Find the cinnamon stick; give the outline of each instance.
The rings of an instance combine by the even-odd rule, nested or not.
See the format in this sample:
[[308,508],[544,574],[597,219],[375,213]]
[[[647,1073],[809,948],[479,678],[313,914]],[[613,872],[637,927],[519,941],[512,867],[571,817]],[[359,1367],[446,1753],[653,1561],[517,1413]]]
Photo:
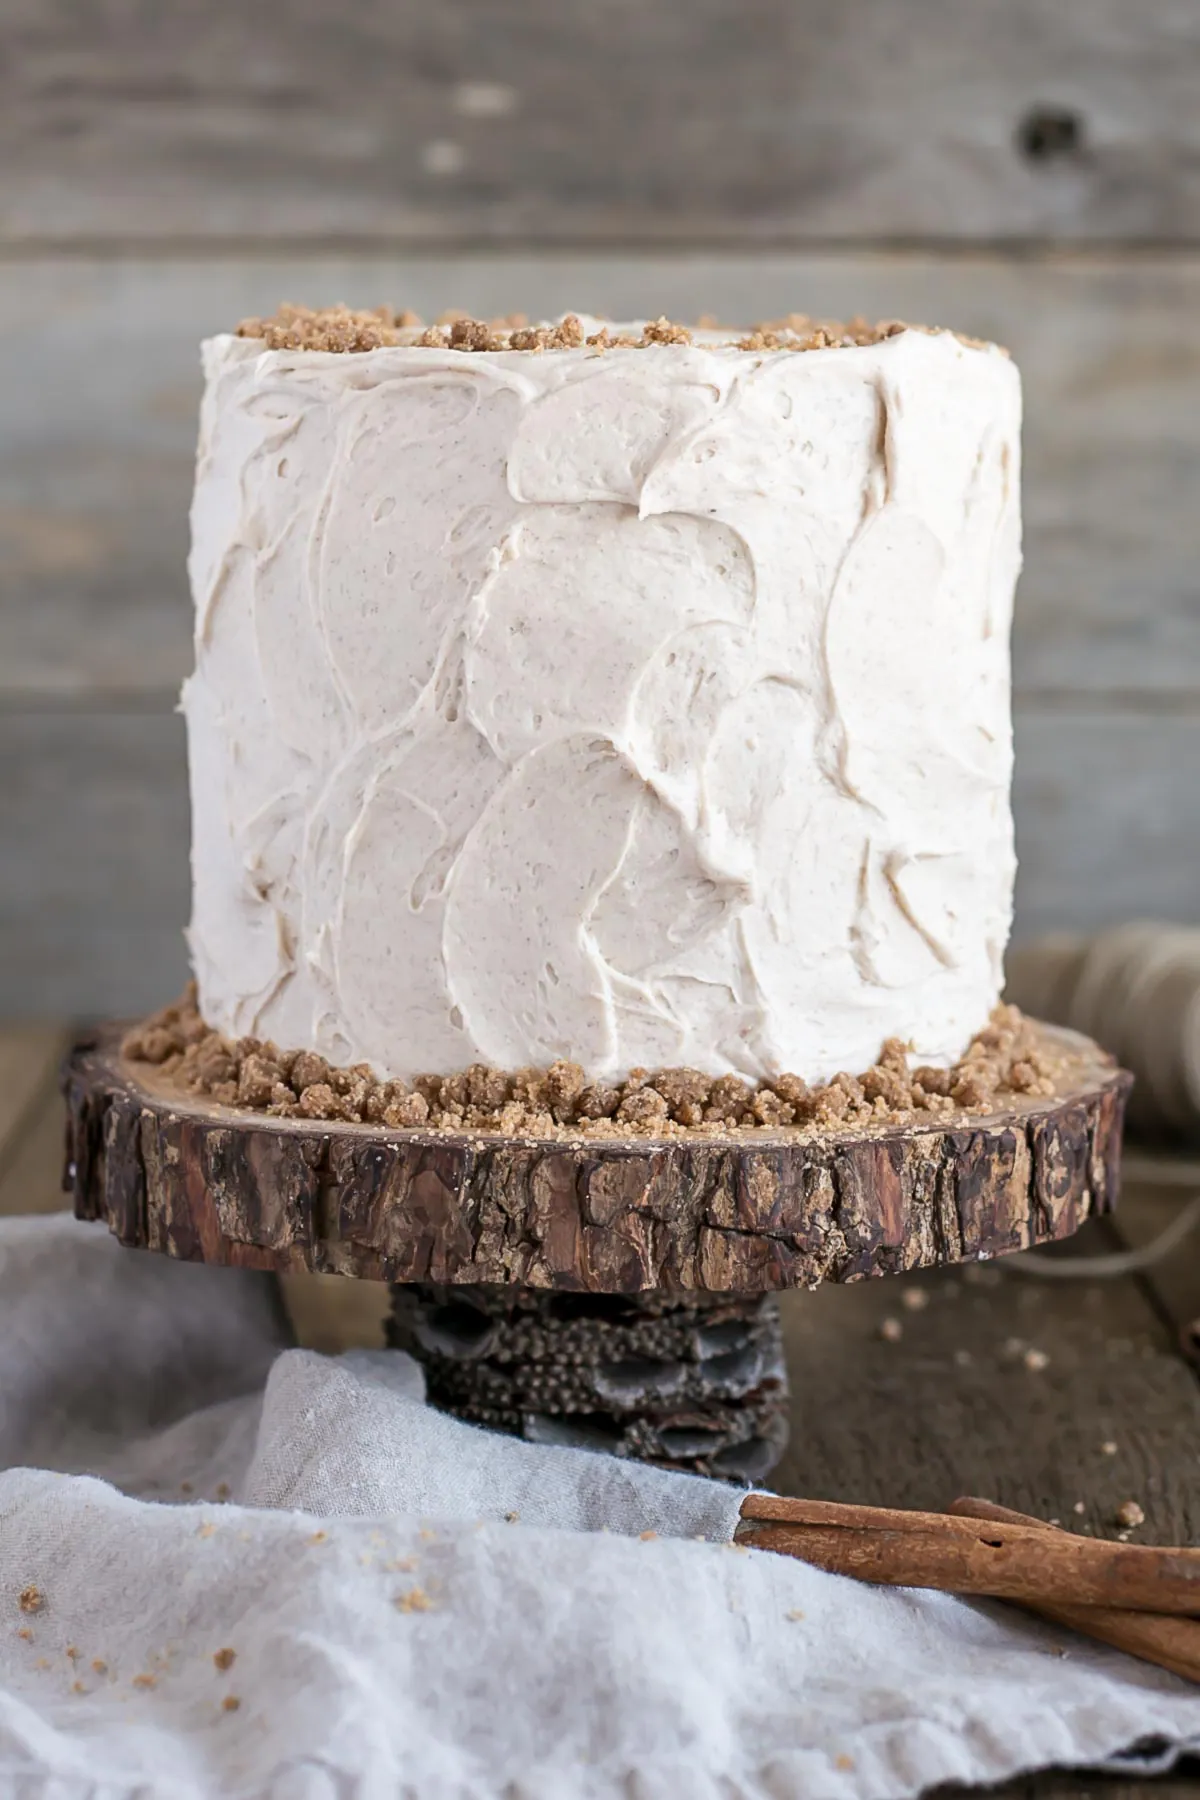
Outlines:
[[[1109,1608],[1017,1602],[1029,1611],[1144,1660],[1163,1667],[1192,1682],[1200,1683],[1200,1623],[1187,1618]],[[992,1502],[965,1496],[954,1501],[949,1514],[994,1522],[1031,1525],[1050,1533],[1058,1528]]]
[[925,1587],[1047,1605],[1122,1608],[1140,1612],[1188,1616],[1200,1614],[1200,1550],[1115,1544],[1049,1530],[1040,1524],[802,1500],[753,1494],[743,1503],[738,1542],[795,1556],[827,1570],[882,1584]]

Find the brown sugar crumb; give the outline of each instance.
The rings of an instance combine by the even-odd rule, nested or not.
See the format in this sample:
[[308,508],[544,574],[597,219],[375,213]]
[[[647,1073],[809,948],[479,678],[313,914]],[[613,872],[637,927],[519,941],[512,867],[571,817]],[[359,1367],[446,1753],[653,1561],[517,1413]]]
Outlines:
[[226,1712],[234,1712],[239,1710],[241,1703],[240,1698],[235,1695],[231,1694],[225,1696],[222,1701],[222,1710]]
[[[546,1137],[710,1136],[749,1131],[823,1130],[1018,1110],[1032,1100],[1064,1092],[1087,1065],[1087,1057],[1066,1047],[1011,1006],[999,1006],[958,1063],[948,1069],[909,1065],[908,1047],[896,1038],[885,1041],[875,1064],[857,1076],[845,1070],[814,1088],[792,1073],[753,1083],[732,1075],[713,1077],[687,1067],[632,1071],[622,1082],[589,1082],[581,1065],[563,1059],[547,1067],[506,1071],[479,1064],[452,1075],[416,1075],[411,1084],[377,1078],[366,1064],[338,1068],[313,1051],[287,1051],[257,1038],[226,1039],[202,1021],[192,983],[182,998],[127,1033],[121,1048],[129,1061],[155,1068],[177,1090],[268,1116],[379,1125],[392,1129]],[[221,1483],[216,1498],[228,1499],[229,1487]]]
[[219,1671],[224,1672],[232,1667],[236,1659],[236,1651],[229,1647],[224,1647],[215,1652],[212,1659],[215,1666]]
[[103,1676],[108,1673],[108,1666],[105,1660],[101,1658],[93,1658],[90,1666],[95,1674]]
[[601,352],[612,349],[644,347],[640,339],[629,334],[613,333],[605,326],[587,337],[586,343],[589,348]]
[[495,347],[519,351],[538,352],[547,350],[580,348],[585,342],[585,334],[580,320],[576,315],[570,314],[557,324],[521,328],[513,331]]
[[804,314],[793,313],[779,319],[763,322],[753,327],[748,335],[738,341],[738,348],[749,351],[780,350],[798,351],[862,347],[879,343],[911,329],[926,330],[895,320],[872,322],[857,316],[848,321],[816,320]]
[[433,1602],[425,1591],[417,1585],[396,1595],[393,1602],[398,1611],[405,1613],[424,1612],[435,1610]]
[[691,331],[686,327],[672,322],[661,316],[656,320],[646,325],[643,331],[642,346],[683,344],[688,346],[693,340]]
[[132,1686],[141,1690],[149,1690],[157,1687],[157,1676],[151,1673],[140,1673],[133,1678]]
[[26,1586],[20,1593],[18,1597],[18,1604],[21,1611],[26,1614],[38,1614],[45,1609],[46,1601],[42,1592],[35,1586],[31,1584]]
[[17,1633],[18,1637],[24,1641],[29,1642],[33,1642],[34,1634],[28,1627],[20,1627]]
[[568,349],[581,347],[584,342],[584,331],[579,318],[573,314],[568,314],[558,325],[551,327],[546,347],[552,349]]
[[[550,350],[588,348],[600,352],[622,348],[645,349],[693,344],[693,328],[662,316],[643,325],[640,334],[613,333],[607,325],[587,336],[577,315],[569,314],[559,322],[531,326],[519,313],[484,321],[454,308],[441,314],[433,325],[425,328],[415,313],[386,306],[357,311],[342,304],[316,309],[285,303],[269,318],[249,317],[238,323],[236,335],[262,341],[269,350],[308,350],[339,353],[359,353],[395,345],[481,353],[509,351],[538,353]],[[872,322],[858,316],[847,321],[817,320],[801,313],[794,313],[755,325],[744,335],[730,328],[728,339],[715,345],[751,352],[800,351],[862,347],[879,343],[910,330],[941,336],[941,329],[891,320]],[[989,348],[985,341],[958,333],[947,333],[972,348]],[[711,315],[702,315],[696,329],[714,330]]]
[[367,351],[401,342],[398,316],[389,306],[366,311],[355,311],[342,304],[317,310],[284,302],[271,318],[245,318],[237,327],[237,336],[263,340],[269,350],[317,350],[347,353]]
[[456,349],[476,351],[493,351],[505,347],[503,337],[483,322],[469,319],[460,319],[452,325],[449,332],[449,346]]

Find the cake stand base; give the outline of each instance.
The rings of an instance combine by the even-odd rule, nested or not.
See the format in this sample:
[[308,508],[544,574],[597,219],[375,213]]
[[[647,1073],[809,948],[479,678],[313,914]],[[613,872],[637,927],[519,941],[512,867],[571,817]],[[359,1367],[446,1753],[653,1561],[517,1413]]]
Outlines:
[[1068,1056],[1062,1091],[989,1113],[960,1112],[833,1128],[732,1131],[726,1136],[520,1138],[278,1118],[193,1097],[153,1070],[122,1058],[120,1027],[108,1027],[78,1044],[63,1069],[68,1111],[67,1181],[79,1219],[104,1220],[122,1243],[196,1261],[286,1272],[305,1269],[387,1282],[396,1288],[391,1336],[425,1363],[431,1399],[461,1416],[545,1441],[601,1444],[619,1453],[745,1480],[760,1480],[783,1447],[786,1389],[772,1292],[994,1257],[1067,1236],[1116,1201],[1122,1114],[1131,1079],[1088,1040],[1044,1026],[1045,1043]]
[[775,1465],[785,1445],[788,1390],[778,1306],[774,1296],[550,1293],[521,1287],[454,1287],[414,1284],[394,1286],[387,1341],[423,1362],[430,1402],[464,1419],[537,1441],[595,1449],[746,1483],[758,1481]]

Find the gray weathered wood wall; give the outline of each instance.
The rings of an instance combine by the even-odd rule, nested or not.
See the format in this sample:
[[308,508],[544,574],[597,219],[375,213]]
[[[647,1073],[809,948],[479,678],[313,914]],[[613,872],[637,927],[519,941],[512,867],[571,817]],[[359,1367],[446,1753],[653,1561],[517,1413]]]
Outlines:
[[278,0],[266,9],[213,0],[0,0],[0,1014],[73,1014],[149,1006],[182,979],[188,819],[181,727],[172,707],[190,652],[184,565],[200,337],[282,297],[542,313],[567,308],[749,318],[786,310],[859,311],[945,321],[1010,344],[1025,374],[1027,562],[1016,633],[1021,933],[1136,915],[1200,918],[1200,5],[1175,0],[691,0],[443,0],[434,8],[403,0]]

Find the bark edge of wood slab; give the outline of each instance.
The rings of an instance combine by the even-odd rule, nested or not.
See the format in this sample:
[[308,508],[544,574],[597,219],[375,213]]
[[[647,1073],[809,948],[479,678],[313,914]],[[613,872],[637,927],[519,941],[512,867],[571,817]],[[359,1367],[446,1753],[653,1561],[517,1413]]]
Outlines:
[[528,1288],[599,1294],[752,1294],[993,1257],[1071,1235],[1086,1219],[1115,1205],[1123,1109],[1132,1079],[1098,1048],[1073,1091],[1004,1112],[803,1134],[785,1130],[716,1138],[536,1140],[279,1119],[184,1096],[120,1056],[121,1027],[113,1025],[82,1038],[64,1061],[63,1086],[68,1111],[65,1183],[80,1219],[105,1221],[121,1243],[191,1260],[285,1272],[306,1269],[399,1283]]

